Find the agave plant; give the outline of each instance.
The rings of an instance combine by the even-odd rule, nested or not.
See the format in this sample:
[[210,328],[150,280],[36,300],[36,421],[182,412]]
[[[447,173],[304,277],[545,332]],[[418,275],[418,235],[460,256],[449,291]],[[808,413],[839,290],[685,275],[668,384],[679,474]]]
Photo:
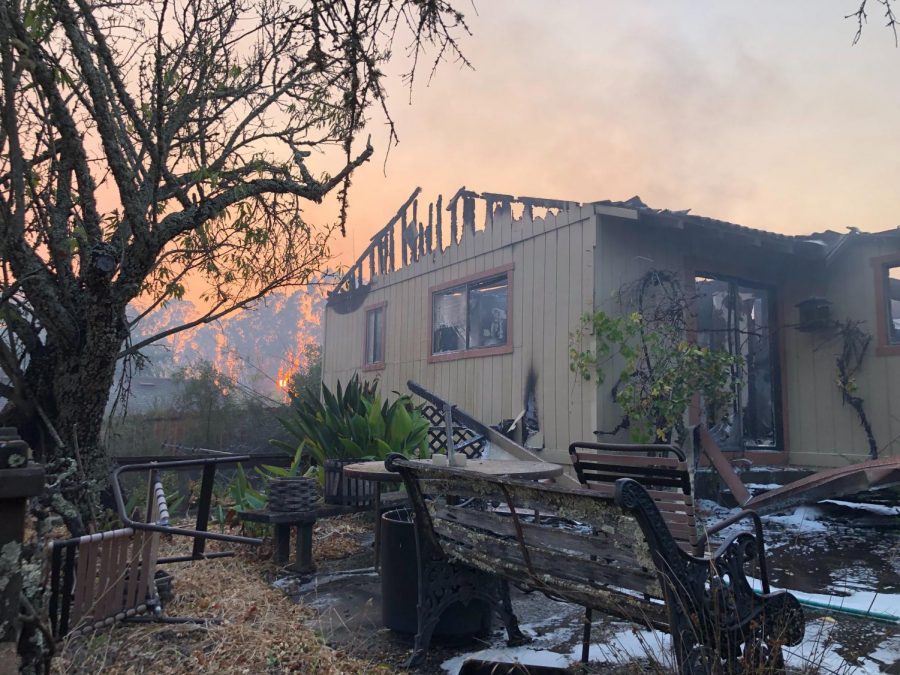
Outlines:
[[363,382],[355,374],[344,387],[338,382],[334,393],[323,383],[321,400],[308,390],[294,399],[291,416],[278,419],[295,440],[294,444],[273,440],[274,444],[293,453],[303,444],[313,464],[321,466],[326,459],[382,459],[394,451],[411,457],[417,450],[421,457],[427,453],[427,437],[429,422],[414,406],[409,396],[403,395],[390,402],[382,402],[377,390],[377,381],[372,383]]

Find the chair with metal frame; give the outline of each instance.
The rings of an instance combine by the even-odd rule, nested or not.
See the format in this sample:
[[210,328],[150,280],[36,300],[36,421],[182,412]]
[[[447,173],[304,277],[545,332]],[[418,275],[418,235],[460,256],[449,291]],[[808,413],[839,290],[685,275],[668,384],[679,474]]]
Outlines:
[[[763,593],[769,594],[770,590],[765,552],[762,522],[758,514],[750,509],[744,509],[724,520],[702,528],[703,532],[699,535],[692,491],[693,483],[685,452],[676,446],[668,444],[633,444],[576,442],[569,445],[570,457],[579,482],[586,488],[611,496],[615,495],[616,481],[622,478],[630,478],[641,484],[655,503],[672,536],[680,548],[690,555],[701,557],[713,551],[709,541],[711,536],[740,521],[749,519],[753,522],[758,569]],[[587,608],[585,614],[585,644],[590,633],[592,610]]]
[[[51,542],[48,547],[49,565],[49,616],[53,635],[58,638],[88,631],[116,622],[149,613],[153,620],[171,623],[195,622],[194,618],[164,617],[156,584],[156,569],[159,564],[233,556],[232,551],[205,553],[205,541],[209,539],[255,545],[262,543],[259,539],[207,531],[215,470],[218,464],[245,461],[249,456],[226,457],[140,464],[116,468],[112,474],[112,485],[118,513],[125,527],[66,540]],[[159,472],[163,469],[183,469],[198,466],[203,467],[196,530],[169,526],[168,506]],[[147,511],[147,522],[134,521],[127,512],[120,479],[124,472],[149,471]],[[193,537],[193,549],[190,555],[158,558],[160,534]]]

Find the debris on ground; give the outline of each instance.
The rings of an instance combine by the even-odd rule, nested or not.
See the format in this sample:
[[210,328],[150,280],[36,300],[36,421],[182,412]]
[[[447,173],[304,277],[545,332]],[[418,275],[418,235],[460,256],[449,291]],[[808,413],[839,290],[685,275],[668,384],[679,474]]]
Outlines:
[[[270,583],[278,572],[259,550],[241,549],[234,558],[221,558],[165,566],[174,576],[175,600],[166,606],[166,614],[175,617],[196,617],[210,622],[197,624],[119,623],[86,635],[62,640],[52,663],[53,673],[168,674],[192,672],[239,673],[312,673],[324,675],[386,675],[397,671],[372,660],[350,656],[344,650],[327,647],[309,624],[316,614],[312,609],[292,601]],[[351,549],[352,534],[367,526],[348,518],[325,521],[317,527],[315,548],[318,559],[346,554]],[[183,554],[189,543],[183,538],[164,538],[161,543],[161,555]],[[207,550],[218,550],[217,542],[207,542]]]

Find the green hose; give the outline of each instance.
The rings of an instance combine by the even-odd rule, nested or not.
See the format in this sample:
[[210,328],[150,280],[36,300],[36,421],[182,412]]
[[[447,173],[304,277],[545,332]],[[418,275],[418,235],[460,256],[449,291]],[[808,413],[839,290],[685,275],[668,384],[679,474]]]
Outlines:
[[895,624],[900,623],[900,617],[885,613],[852,608],[846,608],[810,600],[798,598],[800,605],[812,609],[820,609],[836,614],[844,614],[856,617],[871,619]]

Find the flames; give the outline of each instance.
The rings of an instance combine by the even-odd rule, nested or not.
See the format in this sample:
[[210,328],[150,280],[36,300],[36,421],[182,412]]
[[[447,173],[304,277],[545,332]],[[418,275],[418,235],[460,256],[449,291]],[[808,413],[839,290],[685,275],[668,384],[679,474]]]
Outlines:
[[[206,359],[219,371],[244,387],[266,395],[285,395],[293,375],[309,364],[309,345],[320,344],[326,292],[324,286],[312,285],[304,288],[274,293],[254,308],[241,311],[212,323],[170,335],[146,350],[156,375],[167,376],[178,369]],[[138,324],[134,340],[142,338],[187,322],[199,316],[199,308],[189,301],[178,301],[152,313]]]

